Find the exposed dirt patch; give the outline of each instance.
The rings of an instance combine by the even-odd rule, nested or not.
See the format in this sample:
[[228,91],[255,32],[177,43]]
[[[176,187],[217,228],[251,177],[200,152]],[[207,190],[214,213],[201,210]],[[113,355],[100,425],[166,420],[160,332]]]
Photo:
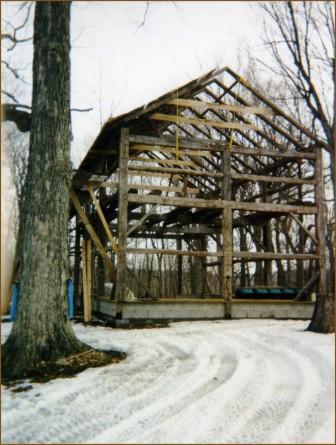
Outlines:
[[79,316],[72,321],[75,323],[81,323],[88,326],[97,326],[114,328],[121,329],[146,329],[161,328],[165,328],[169,327],[169,322],[164,320],[163,321],[143,320],[107,320],[100,318],[95,318],[91,321],[86,323],[84,322],[83,317]]
[[20,392],[24,392],[28,391],[34,387],[31,385],[27,385],[25,386],[19,386],[15,388],[12,389],[12,392],[18,393]]
[[[118,351],[103,351],[93,349],[64,358],[60,359],[55,362],[42,362],[33,369],[27,371],[26,376],[28,381],[41,383],[49,381],[56,378],[69,378],[89,368],[93,368],[105,366],[114,363],[118,363],[126,358],[126,354]],[[27,391],[33,387],[31,385],[23,386],[17,386],[24,382],[23,381],[15,380],[11,381],[3,379],[2,384],[8,387],[15,387],[11,390],[14,392],[20,392]]]

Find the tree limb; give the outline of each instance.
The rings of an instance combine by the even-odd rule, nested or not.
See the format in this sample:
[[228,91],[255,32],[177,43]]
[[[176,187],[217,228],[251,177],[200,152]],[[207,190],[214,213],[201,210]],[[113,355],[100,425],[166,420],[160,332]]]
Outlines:
[[19,104],[10,104],[2,104],[2,121],[10,121],[15,123],[20,131],[25,132],[30,131],[31,123],[31,113],[27,111],[22,110],[18,109],[23,107]]

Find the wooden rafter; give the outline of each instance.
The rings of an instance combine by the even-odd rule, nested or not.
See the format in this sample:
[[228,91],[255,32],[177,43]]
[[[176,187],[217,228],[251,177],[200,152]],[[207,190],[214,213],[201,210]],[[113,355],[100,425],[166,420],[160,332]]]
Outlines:
[[196,109],[203,110],[229,111],[244,113],[256,114],[269,115],[273,115],[275,114],[273,110],[254,106],[245,106],[243,107],[230,104],[217,104],[206,102],[187,99],[173,99],[166,102],[170,104],[178,106],[185,106]]
[[182,124],[183,123],[190,124],[203,125],[212,127],[216,128],[237,129],[245,129],[259,131],[258,127],[254,125],[250,124],[242,124],[234,122],[225,122],[216,120],[204,119],[198,119],[190,117],[179,116],[167,114],[159,113],[153,113],[150,117],[150,119],[162,121],[166,121],[171,122],[178,124],[178,123]]

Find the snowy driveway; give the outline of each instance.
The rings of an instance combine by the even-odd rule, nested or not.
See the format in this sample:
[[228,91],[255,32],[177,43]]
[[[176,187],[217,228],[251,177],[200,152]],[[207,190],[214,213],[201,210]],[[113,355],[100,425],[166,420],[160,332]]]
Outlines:
[[[303,332],[308,322],[261,320],[242,320],[238,321],[181,322],[171,324],[170,328],[135,330],[121,330],[75,325],[76,334],[84,341],[98,348],[115,348],[127,351],[129,357],[121,363],[101,368],[87,370],[74,378],[33,385],[30,391],[18,393],[2,388],[2,443],[244,443],[334,443],[334,374],[334,336]],[[4,338],[8,333],[9,323],[4,323],[2,333]]]

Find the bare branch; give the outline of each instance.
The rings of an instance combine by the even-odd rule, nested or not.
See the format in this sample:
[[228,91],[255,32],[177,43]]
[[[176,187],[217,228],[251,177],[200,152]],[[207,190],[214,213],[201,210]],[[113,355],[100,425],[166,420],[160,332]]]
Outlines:
[[146,21],[150,6],[150,2],[148,1],[147,0],[146,5],[142,21],[138,26],[137,28],[138,30],[144,26]]
[[25,132],[30,131],[31,123],[31,113],[26,111],[21,110],[18,108],[28,108],[28,106],[24,106],[17,104],[2,104],[2,121],[10,121],[15,123],[20,131]]
[[20,6],[19,11],[23,9],[24,6],[28,5],[26,14],[24,19],[22,23],[16,27],[13,26],[13,25],[6,21],[7,24],[11,26],[13,33],[11,34],[7,32],[1,34],[1,40],[10,40],[13,44],[6,50],[11,51],[15,48],[17,44],[26,42],[30,41],[34,38],[33,37],[23,38],[18,37],[18,33],[23,29],[24,29],[28,22],[33,4],[33,2],[25,2],[21,5]]
[[71,108],[70,111],[79,112],[88,112],[93,110],[93,108],[80,109],[76,108]]

